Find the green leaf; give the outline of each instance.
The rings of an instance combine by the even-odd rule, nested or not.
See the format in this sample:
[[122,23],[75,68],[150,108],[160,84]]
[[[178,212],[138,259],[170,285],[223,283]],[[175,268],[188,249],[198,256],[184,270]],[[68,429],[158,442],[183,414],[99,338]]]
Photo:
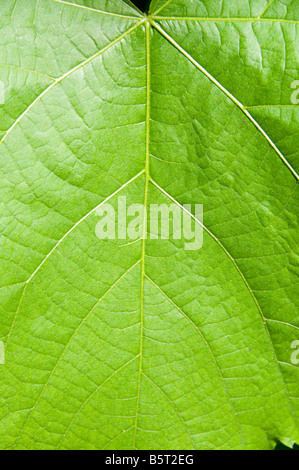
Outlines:
[[[299,106],[292,103],[293,82],[298,80],[298,2],[294,0],[193,0],[153,0],[148,18],[144,16],[128,1],[106,0],[7,0],[0,5],[0,81],[5,98],[0,108],[1,226],[0,337],[5,346],[5,364],[0,365],[0,449],[273,449],[278,441],[290,447],[299,442],[299,372],[292,346],[299,339],[298,290],[298,138]],[[131,239],[100,240],[96,235],[97,210],[109,201],[118,214],[119,196],[126,196],[127,204],[176,204],[182,212],[185,204],[203,204],[203,223],[190,213],[186,215],[205,230],[201,250],[185,250],[185,240],[144,238],[150,230],[149,220],[143,224],[143,236],[133,243]],[[144,223],[150,215],[144,210]]]

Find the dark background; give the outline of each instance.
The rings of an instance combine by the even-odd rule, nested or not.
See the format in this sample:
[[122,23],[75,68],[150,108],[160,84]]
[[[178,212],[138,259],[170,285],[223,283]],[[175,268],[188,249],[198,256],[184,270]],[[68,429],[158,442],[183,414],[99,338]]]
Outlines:
[[[291,449],[290,449],[282,444],[279,443],[276,447],[276,450],[293,450]],[[295,445],[293,449],[294,450],[299,450],[299,446],[297,445]]]
[[150,1],[146,0],[131,0],[132,2],[133,3],[143,12],[147,11]]

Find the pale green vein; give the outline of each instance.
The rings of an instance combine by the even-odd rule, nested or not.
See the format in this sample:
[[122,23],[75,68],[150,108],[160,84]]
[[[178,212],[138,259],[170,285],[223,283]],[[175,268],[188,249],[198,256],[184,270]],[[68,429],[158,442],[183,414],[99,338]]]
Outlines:
[[167,0],[165,4],[158,9],[158,10],[153,13],[155,15],[156,15],[162,11],[167,6],[173,1],[171,0]]
[[117,439],[125,434],[134,428],[134,425],[131,426],[127,429],[123,431],[116,436],[111,439],[101,448],[101,450],[105,450],[111,443],[117,440]]
[[244,109],[257,109],[262,108],[260,109],[269,108],[295,108],[299,109],[299,105],[282,105],[278,104],[274,105],[268,104],[264,104],[266,105],[258,105],[248,106],[244,106]]
[[[69,2],[61,0],[52,0],[56,3],[59,3],[65,5],[74,7],[79,8],[84,10],[96,12],[101,14],[111,16],[124,18],[133,19],[134,19],[138,16],[128,16],[115,13],[108,12],[106,11],[100,10],[82,5],[76,4]],[[138,13],[137,9],[136,11],[136,15]]]
[[199,220],[175,199],[162,188],[151,178],[151,183],[173,202],[176,204],[186,213],[208,233],[211,237],[221,248],[233,264],[237,271],[241,277],[253,300],[261,316],[264,326],[266,332],[273,352],[273,356],[277,365],[278,369],[289,405],[292,416],[295,424],[296,422],[294,412],[294,408],[292,403],[289,398],[288,389],[281,369],[279,363],[267,323],[267,320],[264,315],[256,297],[247,280],[236,261],[233,257],[221,242],[208,228],[204,226],[200,220]]
[[[71,428],[75,420],[81,411],[97,392],[110,380],[118,373],[127,366],[136,360],[139,356],[139,354],[132,359],[127,362],[115,371],[98,386],[87,398],[82,404],[74,415],[69,425],[64,434],[60,440],[57,446],[57,450],[60,447]],[[106,444],[105,447],[110,444],[110,442],[120,436],[116,436],[116,437]],[[133,428],[133,426],[131,426],[127,431]],[[120,435],[124,434],[122,432]]]
[[279,361],[280,364],[288,366],[294,368],[299,371],[299,367],[294,364],[289,363],[281,361]]
[[116,281],[104,294],[96,303],[93,307],[83,319],[73,333],[65,346],[49,376],[35,402],[34,406],[31,408],[19,434],[15,442],[14,448],[21,437],[27,423],[34,410],[36,409],[37,405],[42,397],[44,392],[62,359],[67,351],[70,344],[75,336],[91,315],[94,311],[99,305],[107,296],[121,280],[139,264],[141,260],[139,260],[116,280]]
[[140,324],[140,359],[138,381],[138,386],[136,410],[133,444],[133,448],[136,449],[136,442],[138,422],[138,416],[140,400],[141,377],[142,371],[143,347],[143,328],[144,306],[144,289],[145,267],[145,253],[146,245],[147,223],[148,188],[150,179],[150,166],[149,168],[150,160],[150,73],[151,75],[150,66],[150,24],[147,20],[145,24],[146,30],[146,137],[145,160],[145,186],[144,203],[143,226],[142,246],[141,267],[141,301]]
[[150,383],[154,388],[158,390],[161,394],[167,401],[175,412],[182,424],[187,433],[194,448],[195,449],[196,449],[196,445],[192,436],[185,421],[183,419],[180,412],[179,411],[175,405],[173,401],[170,400],[170,399],[164,391],[149,377],[143,372],[142,373],[142,374]]
[[188,315],[171,299],[167,295],[150,277],[146,275],[147,279],[182,316],[189,322],[199,336],[203,341],[215,365],[216,369],[221,381],[224,391],[227,397],[237,423],[241,437],[242,443],[246,448],[246,443],[238,416],[227,387],[224,378],[217,360],[207,340],[201,331]]
[[[1,423],[8,419],[12,416],[17,414],[22,413],[29,411],[31,410],[29,409],[25,408],[27,409],[24,409],[18,410],[11,412],[1,419]],[[10,448],[14,447],[12,446],[8,447]]]
[[261,18],[266,12],[270,7],[273,4],[274,0],[269,0],[268,4],[266,6],[263,10],[258,17],[259,18]]
[[0,67],[6,68],[13,69],[21,71],[28,73],[36,74],[37,75],[45,78],[49,80],[55,81],[55,78],[40,72],[32,70],[17,66],[4,64],[0,64]]
[[90,62],[108,50],[123,39],[132,32],[140,26],[146,19],[143,19],[140,21],[112,42],[99,51],[91,57],[87,59],[57,79],[46,88],[26,109],[17,119],[13,124],[6,132],[0,142],[0,146],[4,142],[7,137],[32,108],[38,102],[53,88],[60,83],[66,78],[79,69],[83,67]]
[[231,99],[254,125],[257,129],[264,137],[275,151],[297,180],[299,181],[299,177],[295,170],[286,159],[268,135],[264,130],[251,115],[245,107],[223,86],[202,66],[187,52],[167,33],[156,23],[153,21],[151,21],[152,24],[162,36],[163,36],[180,52],[197,68],[215,85],[229,98]]
[[22,282],[21,282],[13,284],[7,285],[0,287],[0,291],[1,290],[8,288],[11,288],[16,286],[20,286],[24,284],[25,284],[26,281]]
[[7,347],[12,331],[15,325],[16,320],[18,316],[23,299],[25,295],[28,284],[27,281],[24,285],[24,286],[16,312],[13,320],[8,334],[6,340],[6,347]]
[[267,317],[266,321],[275,323],[282,324],[289,327],[299,330],[299,327],[296,326],[289,323],[273,319],[268,319]]
[[262,22],[282,23],[299,24],[299,20],[293,20],[269,18],[220,18],[198,17],[182,17],[156,16],[152,16],[151,19],[162,21],[162,20],[169,21],[185,21],[208,22],[259,22],[264,23]]
[[145,170],[143,170],[140,172],[128,181],[125,183],[113,193],[110,195],[88,213],[85,215],[74,225],[72,227],[56,244],[43,260],[40,264],[32,274],[27,281],[27,283],[29,283],[43,265],[52,254],[58,247],[68,236],[72,231],[76,228],[94,212],[99,208],[110,200],[129,185],[143,174],[144,174]]
[[15,324],[20,308],[22,302],[28,285],[32,279],[41,268],[44,264],[58,247],[73,231],[76,228],[94,212],[99,208],[110,200],[116,195],[120,192],[131,183],[143,174],[145,173],[145,169],[140,172],[131,179],[119,188],[112,194],[105,199],[88,213],[83,216],[77,223],[72,226],[68,232],[63,235],[63,236],[56,244],[46,256],[43,260],[31,275],[25,283],[24,289],[17,309],[16,314],[11,327],[10,331],[8,335],[6,345],[8,342]]

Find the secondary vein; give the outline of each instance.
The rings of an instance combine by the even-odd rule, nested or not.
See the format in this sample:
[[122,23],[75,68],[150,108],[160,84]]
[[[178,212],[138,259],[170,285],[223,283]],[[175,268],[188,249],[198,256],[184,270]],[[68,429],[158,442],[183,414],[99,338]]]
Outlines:
[[295,170],[280,151],[278,148],[268,135],[238,99],[233,95],[201,65],[185,50],[158,24],[152,20],[151,21],[152,24],[159,33],[166,39],[181,53],[198,69],[215,85],[239,108],[254,125],[260,133],[261,133],[278,155],[291,172],[298,182],[299,180],[299,176]]
[[32,109],[34,105],[38,102],[55,86],[73,73],[105,52],[124,38],[140,26],[145,20],[143,19],[140,21],[116,39],[101,50],[75,67],[58,78],[45,89],[26,109],[16,120],[10,128],[6,132],[2,139],[0,141],[0,146],[4,142],[7,137],[11,132],[23,118]]
[[[59,3],[65,5],[74,7],[89,11],[96,12],[105,15],[117,17],[132,19],[137,18],[133,16],[131,16],[123,15],[115,13],[103,11],[104,10],[100,10],[82,5],[75,4],[67,1],[61,0],[52,0],[56,3]],[[136,13],[138,13],[137,10]]]

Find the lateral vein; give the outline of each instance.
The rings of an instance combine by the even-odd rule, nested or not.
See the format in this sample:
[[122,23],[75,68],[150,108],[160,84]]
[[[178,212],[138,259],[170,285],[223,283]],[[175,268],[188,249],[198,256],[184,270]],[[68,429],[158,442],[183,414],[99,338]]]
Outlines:
[[169,21],[185,21],[208,22],[259,22],[264,23],[262,22],[282,23],[299,24],[299,20],[292,20],[272,18],[226,18],[192,17],[181,17],[157,16],[155,15],[151,17],[153,20],[164,21],[162,20]]
[[[226,384],[222,373],[217,360],[207,340],[199,328],[185,312],[171,299],[168,296],[149,276],[145,276],[148,280],[181,315],[190,323],[204,343],[215,365],[216,369],[221,381],[224,391],[227,397],[231,407],[240,432],[242,443],[246,448],[246,444],[242,428],[235,407],[233,403]],[[192,439],[193,445],[194,443]]]
[[202,66],[186,51],[159,25],[153,21],[151,21],[153,25],[159,33],[163,36],[180,52],[197,68],[215,85],[229,98],[230,98],[254,125],[257,129],[264,137],[275,151],[283,162],[291,172],[298,182],[299,180],[299,176],[294,169],[267,134],[264,130],[251,115],[247,109],[223,86]]
[[247,280],[236,261],[230,253],[216,236],[199,220],[161,187],[151,178],[151,183],[158,189],[167,197],[176,204],[186,213],[208,233],[221,248],[225,253],[233,264],[236,269],[241,277],[251,295],[254,302],[258,310],[263,322],[264,328],[269,339],[269,342],[273,353],[273,357],[277,365],[278,371],[281,378],[285,393],[288,400],[289,407],[295,424],[296,422],[293,405],[289,397],[289,391],[285,381],[285,379],[280,366],[280,362],[278,359],[275,348],[273,344],[271,335],[267,324],[267,320],[264,315],[257,299]]
[[[54,2],[62,4],[73,7],[95,12],[105,15],[117,17],[130,19],[134,19],[138,16],[131,16],[123,15],[115,13],[107,12],[102,10],[94,9],[96,8],[87,7],[83,5],[75,4],[67,1],[61,0],[53,0]],[[136,13],[138,13],[137,11],[136,9]]]
[[128,185],[135,180],[145,172],[145,170],[143,170],[136,175],[117,190],[94,208],[87,214],[82,217],[76,224],[72,226],[70,230],[66,233],[64,235],[56,244],[46,256],[24,284],[24,288],[13,322],[7,338],[7,345],[9,340],[10,336],[15,324],[17,316],[19,312],[21,304],[25,295],[26,290],[28,285],[32,279],[48,259],[63,241],[67,238],[69,234],[85,220],[95,211],[111,199]]
[[32,109],[34,105],[38,102],[53,88],[59,83],[76,71],[90,62],[105,52],[119,42],[128,35],[140,26],[145,20],[143,19],[140,21],[124,33],[108,45],[98,52],[91,57],[87,59],[57,79],[46,88],[26,109],[16,120],[11,127],[7,130],[5,134],[0,141],[0,146],[4,142],[7,137],[28,112]]

